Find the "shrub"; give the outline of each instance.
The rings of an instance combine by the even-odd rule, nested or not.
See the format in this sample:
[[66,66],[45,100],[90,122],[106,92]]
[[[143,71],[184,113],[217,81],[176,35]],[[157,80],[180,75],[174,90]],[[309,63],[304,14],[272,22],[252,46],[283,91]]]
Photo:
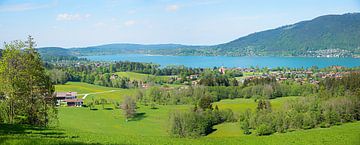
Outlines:
[[270,126],[266,124],[263,124],[259,125],[256,129],[256,134],[259,136],[265,135],[269,135],[275,132],[273,128]]
[[240,127],[241,125],[241,129],[242,129],[244,134],[249,135],[247,134],[251,134],[250,129],[250,125],[248,121],[243,121],[245,122],[241,122]]
[[221,122],[232,122],[236,120],[234,117],[234,114],[232,110],[230,109],[224,109],[226,110],[221,110],[220,113],[220,118]]
[[197,137],[206,135],[212,132],[213,131],[212,127],[217,124],[221,123],[225,121],[229,121],[233,120],[233,114],[231,110],[222,111],[216,110],[206,109],[208,110],[196,109],[192,109],[186,112],[181,112],[177,111],[172,113],[170,116],[170,133],[172,136],[181,137]]

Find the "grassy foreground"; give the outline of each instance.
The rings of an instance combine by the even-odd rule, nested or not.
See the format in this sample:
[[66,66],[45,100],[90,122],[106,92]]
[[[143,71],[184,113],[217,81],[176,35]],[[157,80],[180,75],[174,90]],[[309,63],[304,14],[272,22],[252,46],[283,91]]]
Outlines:
[[[137,116],[132,120],[126,123],[121,110],[113,108],[113,105],[107,105],[103,110],[101,106],[96,106],[97,110],[91,110],[88,108],[77,108],[63,107],[59,108],[59,121],[57,126],[49,129],[35,128],[26,126],[12,125],[0,125],[0,144],[182,144],[215,144],[248,144],[279,145],[279,144],[294,145],[301,144],[306,145],[310,144],[341,145],[356,145],[360,144],[360,122],[349,123],[329,128],[318,128],[307,130],[301,130],[285,133],[277,133],[267,136],[244,135],[241,131],[238,123],[225,123],[214,126],[215,131],[205,137],[193,139],[187,138],[176,138],[170,137],[167,131],[169,114],[172,110],[185,110],[193,107],[189,105],[179,105],[157,106],[159,109],[152,109],[148,106],[139,105]],[[91,95],[93,97],[102,97],[115,99],[121,101],[125,95],[130,95],[137,90],[129,90],[103,87],[81,83],[72,82],[65,85],[60,85],[56,86],[56,91],[77,91],[84,94],[115,90],[115,92]],[[256,102],[251,99],[235,99],[233,100],[224,100],[215,103],[221,109],[230,108],[236,113],[241,112],[248,108],[256,108]],[[274,109],[280,108],[286,100],[295,99],[295,97],[285,97],[271,100]]]

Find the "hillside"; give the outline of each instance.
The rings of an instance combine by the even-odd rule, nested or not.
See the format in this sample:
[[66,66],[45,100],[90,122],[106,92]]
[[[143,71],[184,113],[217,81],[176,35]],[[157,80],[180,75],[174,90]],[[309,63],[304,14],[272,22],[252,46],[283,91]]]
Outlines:
[[72,54],[70,50],[68,49],[63,48],[59,47],[45,47],[41,48],[38,48],[37,51],[43,56],[47,55],[48,56],[71,56]]
[[[318,17],[312,20],[304,21],[290,25],[284,26],[274,29],[254,33],[226,43],[198,49],[182,49],[167,53],[181,55],[217,55],[240,56],[308,56],[343,57],[351,56],[360,54],[360,13],[351,13],[353,14],[335,15],[329,15]],[[162,53],[160,50],[155,53]]]
[[359,53],[360,51],[360,12],[355,14],[333,15],[322,16],[309,21],[304,21],[291,25],[280,27],[275,29],[252,34],[221,45],[214,46],[214,48],[218,48],[220,54],[230,55],[234,54],[245,55],[296,55],[311,55],[311,52],[326,49],[333,49]]
[[72,53],[72,54],[79,55],[101,55],[118,54],[141,53],[139,54],[146,53],[150,53],[151,50],[158,49],[168,49],[187,48],[193,48],[193,46],[189,46],[177,44],[152,44],[148,45],[138,44],[130,44],[125,43],[121,44],[110,44],[97,46],[93,46],[81,48],[74,48],[70,49]]

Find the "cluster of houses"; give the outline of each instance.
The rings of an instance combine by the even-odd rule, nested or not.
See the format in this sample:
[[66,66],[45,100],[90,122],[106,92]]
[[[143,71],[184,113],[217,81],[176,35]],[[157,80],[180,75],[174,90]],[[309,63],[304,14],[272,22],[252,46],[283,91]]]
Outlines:
[[317,80],[321,79],[330,78],[341,78],[345,75],[351,73],[349,72],[331,72],[333,71],[327,72],[313,72],[308,70],[306,71],[290,71],[286,72],[278,71],[273,71],[268,73],[264,73],[261,75],[256,75],[247,77],[244,79],[249,79],[249,80],[257,78],[275,78],[276,80],[282,82],[280,81],[292,80],[301,83],[310,83],[317,84],[320,82]]
[[78,99],[77,96],[77,92],[56,92],[56,96],[57,104],[55,105],[59,106],[64,105],[72,107],[81,107],[83,105],[83,101],[82,99]]

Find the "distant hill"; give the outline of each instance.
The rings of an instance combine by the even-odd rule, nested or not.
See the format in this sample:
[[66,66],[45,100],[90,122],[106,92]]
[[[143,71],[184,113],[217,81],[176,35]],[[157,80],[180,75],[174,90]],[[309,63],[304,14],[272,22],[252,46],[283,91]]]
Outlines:
[[295,55],[293,56],[302,55],[307,55],[310,51],[314,51],[326,49],[339,49],[347,51],[359,53],[360,51],[360,13],[352,13],[354,14],[334,15],[329,15],[318,17],[309,21],[304,21],[291,25],[281,27],[271,30],[251,34],[245,37],[242,37],[231,42],[215,46],[220,54],[229,55],[235,54],[244,55]]
[[68,49],[63,48],[59,47],[44,47],[42,48],[37,48],[37,50],[41,55],[54,56],[71,56],[73,55],[71,51]]
[[254,33],[244,37],[239,38],[230,42],[222,44],[207,47],[203,47],[199,49],[184,49],[175,51],[169,53],[180,55],[189,55],[193,54],[198,55],[217,55],[240,56],[299,56],[323,56],[330,55],[330,56],[338,54],[341,56],[345,56],[360,55],[360,13],[350,13],[352,14],[336,15],[329,15],[318,17],[312,20],[304,21],[290,25],[284,26],[274,29]]
[[54,54],[58,55],[63,54],[80,56],[83,55],[103,55],[112,54],[135,53],[157,54],[170,55],[193,55],[216,56],[220,55],[233,56],[310,56],[333,57],[343,57],[360,56],[360,13],[349,13],[351,14],[335,15],[327,15],[318,17],[308,21],[304,21],[290,25],[284,26],[274,29],[254,33],[223,44],[208,46],[192,46],[177,44],[155,44],[151,45],[133,44],[112,44],[79,48],[64,49],[55,47],[51,48],[42,48],[40,53]]
[[95,46],[80,48],[74,48],[70,49],[73,55],[98,55],[117,54],[124,54],[135,53],[151,53],[152,50],[159,49],[168,49],[187,48],[193,48],[196,46],[189,46],[178,44],[152,44],[148,45],[138,44],[128,44],[125,43],[121,44],[109,44],[105,45]]
[[165,50],[184,48],[195,48],[198,46],[192,46],[176,44],[152,44],[148,45],[138,44],[128,44],[124,43],[122,44],[110,44],[95,46],[76,48],[67,48],[69,49],[58,47],[45,47],[39,48],[37,49],[40,54],[52,56],[68,56],[66,55],[77,56],[98,55],[120,54],[130,54],[141,53],[139,54],[147,53],[151,53],[153,49],[154,50],[166,49]]

